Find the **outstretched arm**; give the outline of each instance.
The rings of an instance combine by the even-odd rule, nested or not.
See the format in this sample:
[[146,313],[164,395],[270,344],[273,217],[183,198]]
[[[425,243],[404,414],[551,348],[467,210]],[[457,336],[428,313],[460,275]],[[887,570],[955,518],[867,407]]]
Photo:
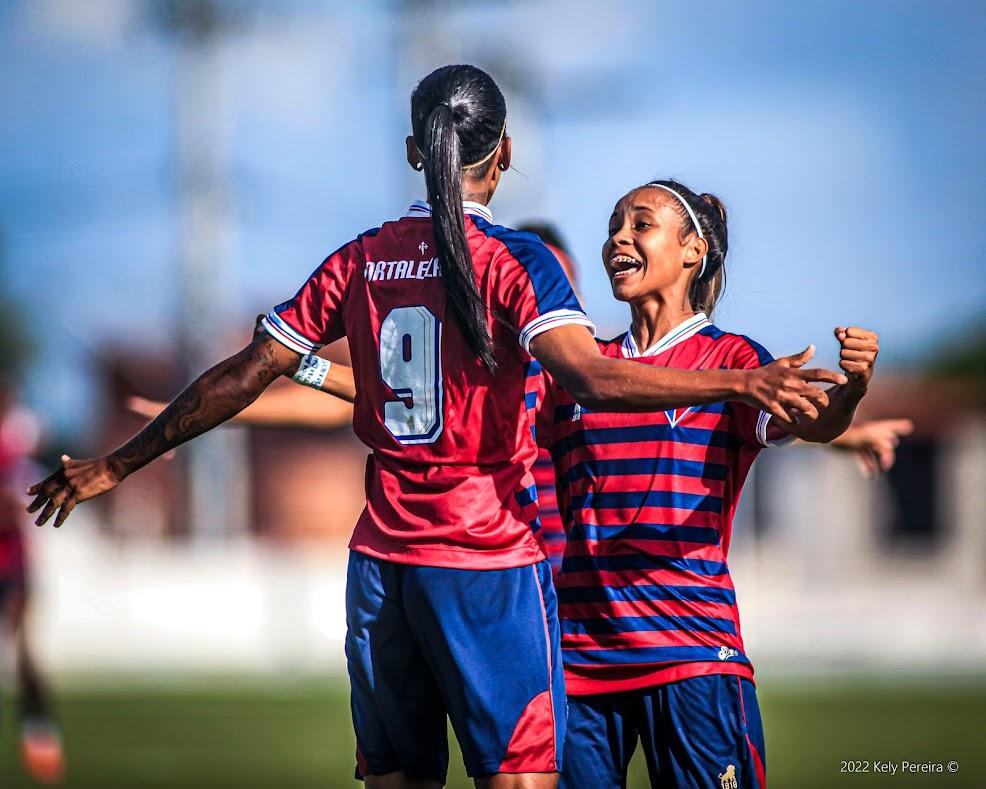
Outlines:
[[840,366],[847,375],[847,382],[828,390],[828,405],[820,411],[817,419],[809,423],[788,424],[784,426],[788,432],[805,441],[821,443],[833,441],[845,432],[851,425],[859,403],[866,394],[879,350],[878,335],[874,332],[857,327],[837,327],[834,334],[840,343]]
[[732,400],[739,400],[768,412],[785,424],[792,424],[791,411],[813,419],[830,403],[824,391],[810,385],[811,380],[845,385],[846,376],[825,370],[802,368],[815,352],[811,346],[800,354],[783,358],[760,368],[745,370],[707,370],[697,371],[666,368],[604,357],[590,333],[582,326],[563,325],[538,335],[531,341],[531,352],[582,405],[601,411],[646,412]]
[[[288,382],[277,381],[254,402],[229,420],[229,424],[247,425],[262,427],[293,427],[331,429],[347,426],[352,423],[353,409],[351,404],[337,397],[325,397],[319,392],[312,391]],[[152,419],[163,411],[167,403],[133,395],[126,400],[127,408],[135,414]]]
[[99,458],[76,460],[63,456],[63,467],[27,491],[37,497],[28,508],[29,512],[41,511],[36,523],[41,526],[58,510],[54,525],[59,527],[78,503],[111,490],[130,474],[164,453],[226,421],[254,401],[278,375],[291,374],[297,369],[300,355],[268,336],[258,335],[244,349],[205,372],[172,401],[162,413],[126,443],[111,453]]

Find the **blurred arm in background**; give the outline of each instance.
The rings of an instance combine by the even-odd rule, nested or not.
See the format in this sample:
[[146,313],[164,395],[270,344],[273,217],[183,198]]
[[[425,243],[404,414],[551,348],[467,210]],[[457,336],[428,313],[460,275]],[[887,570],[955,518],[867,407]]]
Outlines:
[[42,510],[35,523],[42,525],[58,510],[54,525],[60,526],[78,503],[111,490],[130,474],[175,447],[213,428],[237,414],[251,403],[280,375],[291,375],[297,370],[301,355],[266,335],[257,334],[244,349],[205,372],[172,401],[163,412],[126,443],[107,455],[98,458],[74,460],[63,454],[61,468],[47,478],[28,489],[28,494],[36,496],[27,512]]
[[910,435],[915,427],[913,421],[905,418],[897,419],[873,420],[862,421],[851,426],[842,435],[830,442],[829,446],[848,452],[853,452],[860,471],[867,478],[879,473],[886,473],[895,463],[895,451],[901,437]]
[[[229,420],[237,424],[274,427],[303,427],[333,429],[352,424],[353,409],[352,404],[355,398],[356,390],[352,368],[342,364],[332,363],[320,390],[314,391],[308,387],[295,385],[287,381],[277,381],[255,401]],[[130,396],[127,401],[127,408],[136,414],[153,419],[167,406],[165,402]],[[315,354],[324,358],[328,352],[327,346]],[[322,393],[334,395],[326,398]]]

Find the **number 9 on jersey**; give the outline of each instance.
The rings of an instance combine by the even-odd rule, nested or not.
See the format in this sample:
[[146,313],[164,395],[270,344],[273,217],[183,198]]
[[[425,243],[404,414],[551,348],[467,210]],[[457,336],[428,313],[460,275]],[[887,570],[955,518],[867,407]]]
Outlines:
[[441,365],[441,322],[426,306],[394,308],[381,323],[379,343],[381,378],[400,400],[384,403],[384,424],[397,441],[403,444],[423,444],[435,442],[442,432],[443,422],[443,395]]

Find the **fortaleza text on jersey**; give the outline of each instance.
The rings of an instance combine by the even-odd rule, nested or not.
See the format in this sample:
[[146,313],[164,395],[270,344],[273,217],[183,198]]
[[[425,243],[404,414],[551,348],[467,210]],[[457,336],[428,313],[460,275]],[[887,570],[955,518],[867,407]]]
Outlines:
[[435,257],[428,260],[413,261],[415,260],[368,261],[365,266],[365,277],[367,281],[393,280],[400,279],[423,279],[440,277],[440,268],[439,259]]

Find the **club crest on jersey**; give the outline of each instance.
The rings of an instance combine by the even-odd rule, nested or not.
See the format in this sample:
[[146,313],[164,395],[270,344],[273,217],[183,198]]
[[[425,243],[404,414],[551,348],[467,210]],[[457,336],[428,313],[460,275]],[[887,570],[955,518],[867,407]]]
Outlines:
[[664,413],[669,423],[672,428],[676,427],[683,417],[692,410],[690,406],[686,408],[682,409],[665,410]]
[[366,281],[370,281],[437,278],[441,276],[439,260],[436,256],[428,260],[418,260],[367,261],[364,270]]
[[724,661],[730,658],[739,656],[738,650],[722,645],[719,650],[718,656],[720,660]]
[[721,789],[738,789],[738,781],[736,775],[736,769],[735,765],[729,764],[723,773],[718,774]]

